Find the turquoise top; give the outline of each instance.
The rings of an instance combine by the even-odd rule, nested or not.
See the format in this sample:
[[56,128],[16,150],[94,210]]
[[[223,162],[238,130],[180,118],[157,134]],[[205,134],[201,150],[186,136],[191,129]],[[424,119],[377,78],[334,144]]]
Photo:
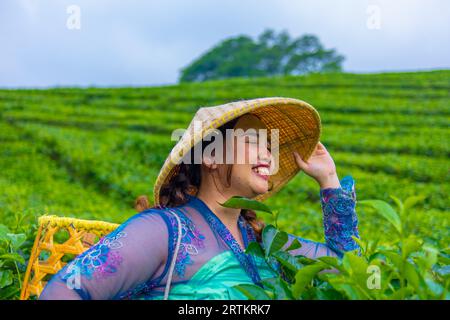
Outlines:
[[[253,284],[252,280],[245,272],[231,251],[224,251],[211,259],[198,270],[187,283],[179,284],[172,287],[170,291],[169,299],[178,300],[186,299],[195,300],[213,299],[216,300],[238,300],[246,299],[246,296],[236,289],[232,287],[239,284]],[[263,260],[257,259],[258,271],[263,279],[275,277],[277,276]],[[163,295],[152,297],[152,299],[162,299]]]
[[[172,279],[169,299],[245,299],[245,296],[232,286],[239,284],[252,284],[261,285],[261,280],[277,276],[276,272],[261,258],[246,254],[229,230],[207,205],[198,197],[188,195],[188,202],[175,208],[154,207],[134,215],[112,232],[104,237],[96,244],[70,262],[55,275],[44,288],[39,299],[162,299],[169,272],[170,262],[175,259],[175,266]],[[325,243],[313,241],[291,234],[285,248],[296,238],[302,243],[302,247],[288,252],[294,256],[299,255],[314,258],[324,255],[342,257],[344,251],[357,249],[358,247],[352,236],[358,237],[358,222],[355,210],[356,197],[353,177],[347,176],[341,180],[341,187],[320,189],[320,197],[323,213]],[[256,234],[241,215],[236,223],[245,248],[252,242],[256,241]],[[178,254],[175,258],[174,254],[178,236],[178,224],[174,214],[181,219],[181,243]]]

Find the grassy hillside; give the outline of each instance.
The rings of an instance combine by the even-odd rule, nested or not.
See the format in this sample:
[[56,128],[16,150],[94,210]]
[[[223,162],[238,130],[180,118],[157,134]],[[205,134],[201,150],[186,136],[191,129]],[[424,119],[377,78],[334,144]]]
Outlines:
[[[174,86],[142,88],[109,88],[29,90],[0,90],[0,139],[1,143],[0,164],[0,216],[3,222],[19,210],[40,214],[46,210],[50,213],[120,222],[134,213],[132,206],[134,199],[141,194],[152,196],[153,183],[164,160],[173,145],[169,135],[173,129],[187,126],[198,107],[225,103],[234,100],[270,96],[283,96],[301,99],[310,103],[319,111],[323,125],[322,140],[335,160],[339,176],[350,174],[355,178],[358,199],[378,198],[388,200],[390,193],[400,198],[419,193],[429,196],[423,208],[428,213],[417,222],[418,228],[442,228],[447,226],[444,213],[449,206],[450,104],[450,71],[365,75],[314,75],[306,77],[264,78],[251,80],[240,79]],[[274,198],[267,202],[282,211],[281,222],[293,216],[299,224],[288,226],[293,230],[314,238],[321,238],[321,219],[317,184],[302,172]],[[365,233],[375,223],[361,214],[361,233]],[[294,196],[298,201],[286,201]]]
[[[350,174],[355,178],[357,199],[382,199],[394,204],[389,194],[403,199],[411,195],[422,194],[428,196],[407,221],[415,232],[441,247],[448,246],[449,230],[448,216],[450,187],[450,128],[450,70],[413,73],[311,75],[306,77],[242,79],[170,86],[141,88],[61,88],[41,90],[0,90],[0,222],[19,232],[34,225],[35,217],[44,213],[120,222],[134,214],[133,203],[137,195],[146,194],[152,199],[153,184],[163,162],[174,143],[169,139],[172,129],[187,126],[198,107],[221,104],[235,100],[271,96],[282,96],[302,99],[313,105],[319,111],[323,125],[323,134],[321,139],[335,160],[339,177]],[[278,194],[266,202],[280,212],[280,226],[286,230],[316,240],[323,241],[322,219],[319,198],[319,185],[302,172]],[[382,242],[388,242],[393,231],[387,223],[373,213],[357,207],[362,238],[381,237]],[[270,222],[270,216],[263,217]]]

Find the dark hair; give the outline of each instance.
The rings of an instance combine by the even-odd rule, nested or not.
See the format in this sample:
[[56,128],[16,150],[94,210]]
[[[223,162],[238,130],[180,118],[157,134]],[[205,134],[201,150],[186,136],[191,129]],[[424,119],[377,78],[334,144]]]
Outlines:
[[[196,195],[199,189],[201,182],[201,164],[193,163],[189,164],[181,163],[177,174],[172,177],[169,182],[162,186],[160,192],[160,202],[161,206],[167,206],[171,207],[185,204],[187,201],[187,194]],[[254,230],[258,241],[261,241],[262,231],[265,225],[262,219],[258,218],[255,211],[246,209],[242,209],[241,214]],[[135,209],[139,212],[150,208],[150,205],[147,196],[141,195],[135,200]],[[238,119],[237,117],[218,128],[224,138],[226,133],[226,129],[233,129]],[[231,179],[232,164],[227,164],[227,182],[230,187]],[[212,139],[209,141],[202,140],[202,154],[205,147],[211,143]],[[191,150],[191,159],[194,159],[194,147]]]

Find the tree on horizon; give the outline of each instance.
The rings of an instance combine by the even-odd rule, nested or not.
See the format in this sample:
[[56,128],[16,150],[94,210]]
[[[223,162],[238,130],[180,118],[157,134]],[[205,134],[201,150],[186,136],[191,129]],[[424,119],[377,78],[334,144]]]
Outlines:
[[316,35],[308,34],[292,39],[286,30],[282,31],[278,34],[271,29],[267,29],[254,40],[250,36],[242,35],[225,39],[181,70],[179,82],[198,82],[216,79],[223,79],[235,77],[248,77],[290,75],[301,75],[311,73],[342,72],[342,63],[345,58],[334,49],[325,49]]

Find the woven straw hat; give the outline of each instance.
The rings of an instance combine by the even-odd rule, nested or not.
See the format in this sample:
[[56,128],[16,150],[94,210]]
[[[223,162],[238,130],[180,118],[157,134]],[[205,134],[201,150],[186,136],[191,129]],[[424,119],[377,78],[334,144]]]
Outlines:
[[[243,100],[216,106],[199,108],[186,131],[171,151],[160,171],[154,186],[154,206],[160,205],[160,190],[173,176],[177,175],[183,157],[190,153],[192,147],[202,140],[209,129],[215,129],[232,120],[248,113],[258,116],[268,129],[279,129],[279,160],[277,173],[270,176],[269,181],[272,185],[272,189],[266,193],[256,196],[255,200],[263,201],[277,192],[298,173],[299,169],[292,154],[296,150],[304,160],[309,159],[320,139],[321,129],[321,121],[317,110],[309,104],[301,100],[281,97],[271,97],[248,100]],[[194,121],[202,121],[201,131],[194,132]]]

